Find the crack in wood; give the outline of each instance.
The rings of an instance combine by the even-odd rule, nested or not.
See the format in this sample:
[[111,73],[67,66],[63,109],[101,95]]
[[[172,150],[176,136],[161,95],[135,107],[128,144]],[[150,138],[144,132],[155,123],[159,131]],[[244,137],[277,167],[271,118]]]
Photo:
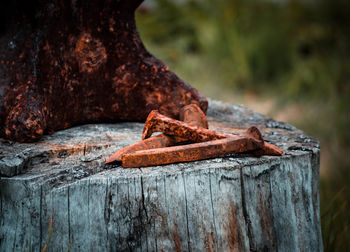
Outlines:
[[209,179],[209,183],[210,197],[212,212],[213,223],[215,235],[215,240],[214,244],[215,244],[216,251],[218,251],[217,240],[217,228],[215,218],[216,215],[215,214],[213,201],[212,184],[211,178],[212,174],[211,170],[209,168],[209,174],[208,172]]
[[245,200],[245,194],[243,176],[243,171],[244,170],[240,169],[240,179],[241,193],[242,207],[242,211],[245,223],[247,227],[248,231],[247,236],[249,243],[249,247],[251,251],[255,251],[252,247],[252,237],[251,228],[251,224],[247,210],[247,208]]
[[184,173],[182,173],[182,177],[183,181],[185,196],[185,211],[186,221],[187,237],[187,242],[188,248],[187,246],[188,251],[191,251],[190,240],[189,231],[188,214],[188,207],[187,198],[186,185],[186,181],[184,175]]

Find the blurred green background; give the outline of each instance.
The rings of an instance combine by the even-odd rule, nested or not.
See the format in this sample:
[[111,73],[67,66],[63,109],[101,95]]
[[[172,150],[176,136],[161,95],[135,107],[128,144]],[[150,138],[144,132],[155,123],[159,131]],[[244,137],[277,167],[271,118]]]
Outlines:
[[344,0],[290,0],[174,0],[147,0],[138,10],[136,16],[138,29],[147,48],[156,56],[161,59],[176,73],[206,96],[236,104],[241,104],[279,120],[287,121],[321,141],[321,166],[320,189],[322,232],[325,251],[350,251],[350,234],[348,230],[350,222],[349,202],[350,198],[350,117],[349,113],[350,95],[350,0]]

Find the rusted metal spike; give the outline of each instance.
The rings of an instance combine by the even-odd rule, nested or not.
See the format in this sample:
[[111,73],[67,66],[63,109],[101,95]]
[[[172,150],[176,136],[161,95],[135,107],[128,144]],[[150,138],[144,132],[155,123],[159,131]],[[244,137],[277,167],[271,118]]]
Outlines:
[[108,164],[117,161],[121,161],[122,156],[127,153],[135,152],[136,151],[150,149],[166,147],[174,145],[176,142],[174,137],[167,136],[163,134],[161,134],[142,141],[136,143],[128,146],[119,150],[112,155],[106,160],[105,164]]
[[150,112],[145,124],[143,132],[142,139],[146,139],[150,137],[154,132],[161,132],[165,134],[170,135],[176,136],[184,138],[193,142],[202,142],[230,137],[232,135],[218,132],[196,126],[170,118],[161,114],[158,111],[154,110]]
[[[182,138],[176,137],[168,136],[164,134],[161,134],[136,143],[128,146],[119,150],[109,157],[105,163],[108,164],[117,161],[121,161],[124,154],[142,150],[166,147],[171,146],[177,143],[186,141],[187,140]],[[208,123],[205,115],[197,104],[189,104],[181,109],[180,114],[180,119],[192,125],[205,128],[208,128]]]
[[[169,135],[173,135],[188,139],[193,142],[203,142],[212,140],[216,139],[220,139],[232,136],[231,134],[227,134],[193,126],[187,123],[181,122],[170,118],[161,114],[157,111],[152,111],[149,115],[146,121],[143,134],[143,138],[147,138],[149,136],[154,132],[159,131]],[[257,156],[266,155],[280,155],[284,152],[276,146],[272,144],[265,143],[263,147],[259,150],[253,151],[253,154]],[[238,135],[242,134],[242,130],[238,129],[236,131]],[[257,132],[259,130],[256,128]],[[262,134],[259,132],[260,136]]]
[[254,127],[243,135],[237,136],[232,135],[231,137],[199,143],[185,145],[154,149],[139,151],[133,153],[125,154],[122,158],[122,166],[126,168],[143,167],[148,166],[161,165],[173,163],[194,161],[218,157],[225,156],[223,155],[238,153],[250,151],[258,149],[262,147],[264,143],[262,139],[257,137],[256,128]]
[[195,126],[208,129],[208,123],[207,119],[205,115],[199,106],[195,104],[191,104],[182,108],[180,112],[180,121],[182,121],[194,126]]
[[[145,125],[144,131],[147,131],[151,134],[157,130],[170,133],[166,130],[171,130],[172,127],[178,127],[179,130],[177,135],[169,136],[164,134],[152,137],[119,150],[110,157],[105,163],[107,164],[116,161],[122,161],[122,157],[126,154],[132,153],[137,151],[167,147],[188,140],[187,135],[191,136],[190,140],[199,139],[203,139],[200,134],[208,135],[212,138],[217,139],[236,137],[234,135],[221,133],[213,131],[205,130],[205,128],[208,128],[208,123],[205,115],[198,106],[194,104],[190,104],[181,109],[180,118],[186,122],[185,124],[176,120],[166,117],[155,111],[151,116],[150,114]],[[261,148],[250,151],[253,154],[257,156],[268,155],[280,155],[284,152],[275,145],[264,142]],[[243,130],[237,129],[237,134],[240,136],[246,136],[255,138],[259,141],[264,141],[260,132],[256,127],[251,127],[242,135]],[[185,131],[191,133],[186,135]]]
[[283,154],[284,153],[283,150],[272,144],[265,142],[264,141],[264,145],[260,149],[252,151],[252,154],[259,157],[260,156],[266,155],[273,156],[279,156]]

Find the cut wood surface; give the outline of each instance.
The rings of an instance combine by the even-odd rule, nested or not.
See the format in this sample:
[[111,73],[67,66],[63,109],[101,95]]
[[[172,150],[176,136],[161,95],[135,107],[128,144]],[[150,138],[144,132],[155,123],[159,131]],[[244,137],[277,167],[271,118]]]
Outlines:
[[50,216],[53,220],[51,239],[48,245],[48,251],[66,251],[69,246],[71,251],[322,251],[322,245],[320,224],[318,187],[319,171],[319,143],[292,126],[271,119],[242,107],[210,100],[208,111],[209,128],[229,134],[231,128],[245,129],[254,124],[260,129],[265,140],[283,149],[286,153],[280,157],[265,156],[258,158],[248,154],[230,155],[225,157],[194,162],[133,169],[123,169],[120,164],[104,165],[105,161],[114,151],[141,140],[143,123],[93,124],[76,127],[54,133],[33,144],[19,144],[0,139],[0,251],[28,251],[30,247],[35,251],[40,251],[48,240]]

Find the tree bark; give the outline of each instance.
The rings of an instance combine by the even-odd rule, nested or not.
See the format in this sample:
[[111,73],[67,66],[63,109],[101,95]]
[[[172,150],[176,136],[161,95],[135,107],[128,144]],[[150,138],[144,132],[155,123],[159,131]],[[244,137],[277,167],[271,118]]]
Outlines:
[[209,124],[212,129],[229,133],[232,127],[245,128],[255,124],[262,132],[265,139],[282,148],[286,153],[281,157],[264,156],[259,158],[246,154],[230,156],[202,161],[136,169],[123,169],[120,165],[103,166],[105,159],[116,150],[140,140],[143,124],[132,123],[85,125],[58,132],[34,144],[21,144],[2,141],[0,145],[0,169],[2,176],[0,182],[1,205],[0,220],[0,251],[23,251],[31,246],[33,251],[41,250],[48,239],[50,216],[53,220],[51,240],[48,245],[48,251],[66,251],[69,245],[71,251],[283,251],[322,251],[318,193],[319,147],[318,142],[292,126],[275,121],[241,107],[211,101],[208,111]]

